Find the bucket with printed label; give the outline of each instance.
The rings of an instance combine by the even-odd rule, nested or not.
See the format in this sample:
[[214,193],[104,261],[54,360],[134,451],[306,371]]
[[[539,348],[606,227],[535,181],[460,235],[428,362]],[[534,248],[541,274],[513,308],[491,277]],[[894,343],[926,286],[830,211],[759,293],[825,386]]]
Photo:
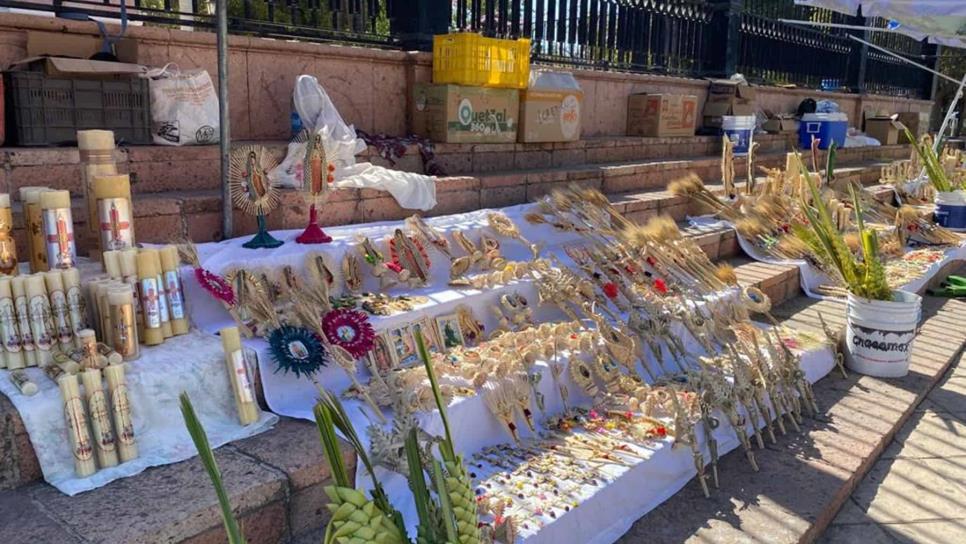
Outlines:
[[847,304],[847,318],[845,355],[848,368],[862,374],[879,377],[899,377],[907,375],[913,342],[917,334],[921,313],[921,298],[918,294],[897,290],[892,301],[871,300],[849,294]]
[[734,155],[746,155],[751,147],[752,143],[756,120],[755,116],[729,116],[727,115],[722,117],[722,132],[734,145],[733,151]]

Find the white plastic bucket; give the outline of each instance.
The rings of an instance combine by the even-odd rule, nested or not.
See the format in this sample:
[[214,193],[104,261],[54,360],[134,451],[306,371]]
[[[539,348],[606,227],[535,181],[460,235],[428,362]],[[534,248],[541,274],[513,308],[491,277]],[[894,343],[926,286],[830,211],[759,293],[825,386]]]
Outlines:
[[727,115],[722,117],[722,133],[734,143],[733,153],[736,155],[743,155],[747,154],[752,144],[753,137],[756,121],[755,116],[729,116]]
[[935,208],[934,217],[937,224],[948,229],[956,231],[966,231],[966,192],[959,190],[948,192],[938,192],[935,198],[936,210]]
[[847,366],[851,369],[862,374],[879,377],[899,377],[907,375],[913,342],[918,331],[918,327],[921,316],[921,297],[917,294],[897,290],[893,301],[876,301],[848,295],[846,342],[845,350]]

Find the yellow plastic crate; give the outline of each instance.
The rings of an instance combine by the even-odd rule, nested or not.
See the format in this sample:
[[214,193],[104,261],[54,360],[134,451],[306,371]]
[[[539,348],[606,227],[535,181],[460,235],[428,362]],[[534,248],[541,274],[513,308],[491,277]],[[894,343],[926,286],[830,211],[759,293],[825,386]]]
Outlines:
[[523,89],[528,87],[530,57],[530,39],[509,40],[485,37],[475,33],[455,33],[434,36],[433,51],[433,82],[439,84],[448,84]]

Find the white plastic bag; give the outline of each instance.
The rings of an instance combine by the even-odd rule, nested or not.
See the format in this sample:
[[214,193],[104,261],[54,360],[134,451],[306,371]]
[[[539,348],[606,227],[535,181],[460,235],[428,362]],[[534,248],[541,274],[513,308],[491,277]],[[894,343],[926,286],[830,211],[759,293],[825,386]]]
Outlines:
[[[303,128],[320,134],[327,161],[335,165],[333,186],[337,188],[367,188],[389,192],[403,208],[427,211],[436,206],[435,177],[389,169],[367,163],[356,164],[355,156],[366,149],[366,143],[357,137],[355,129],[344,121],[325,91],[314,76],[300,75],[296,80],[293,98],[295,108],[302,121]],[[304,158],[306,142],[294,141],[289,143],[285,159],[269,173],[269,179],[276,186],[301,189],[303,185],[300,163]]]
[[219,142],[219,106],[218,97],[209,73],[202,69],[182,71],[168,63],[162,68],[149,71],[145,76],[149,78],[152,124],[152,137],[155,144],[176,146],[213,144]]

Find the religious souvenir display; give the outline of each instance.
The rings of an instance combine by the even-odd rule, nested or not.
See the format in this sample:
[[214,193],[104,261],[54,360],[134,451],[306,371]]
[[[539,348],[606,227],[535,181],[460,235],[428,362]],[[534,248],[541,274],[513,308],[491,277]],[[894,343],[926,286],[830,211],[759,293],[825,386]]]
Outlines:
[[81,397],[78,376],[66,374],[57,379],[60,390],[64,407],[64,413],[67,423],[69,442],[73,457],[75,474],[81,478],[93,475],[98,470],[94,455],[95,447],[92,440],[90,427],[88,423],[87,411]]
[[23,204],[24,227],[27,234],[27,244],[30,266],[30,271],[35,273],[48,270],[47,257],[47,239],[40,202],[40,195],[50,189],[44,187],[27,186],[19,189],[20,198]]
[[[78,130],[77,134],[78,148],[80,154],[83,194],[86,202],[87,214],[87,227],[91,234],[97,234],[101,227],[97,202],[97,191],[95,187],[95,181],[98,176],[113,176],[118,174],[114,153],[115,147],[114,132],[107,130]],[[102,246],[102,251],[106,249]],[[128,201],[130,197],[128,192]]]
[[279,201],[276,189],[268,177],[268,172],[277,166],[277,161],[272,159],[267,151],[263,146],[250,145],[233,148],[231,157],[228,181],[233,203],[246,213],[255,216],[257,221],[257,234],[242,246],[251,249],[280,247],[283,242],[273,237],[267,229],[265,216],[278,205]]
[[108,386],[108,391],[113,418],[119,458],[120,462],[126,462],[139,457],[139,452],[134,431],[134,427],[128,388],[126,383],[125,368],[123,364],[109,365],[103,370]]
[[296,238],[297,242],[303,244],[314,244],[331,242],[332,238],[321,229],[318,222],[318,208],[324,204],[329,199],[332,189],[330,185],[334,180],[335,165],[328,160],[324,147],[321,134],[306,129],[295,139],[305,143],[304,154],[299,164],[303,196],[309,206],[309,215],[308,224],[304,231]]
[[95,455],[98,467],[103,469],[117,465],[119,461],[116,445],[116,439],[108,407],[108,402],[103,389],[101,371],[95,368],[87,368],[81,374],[90,419]]

